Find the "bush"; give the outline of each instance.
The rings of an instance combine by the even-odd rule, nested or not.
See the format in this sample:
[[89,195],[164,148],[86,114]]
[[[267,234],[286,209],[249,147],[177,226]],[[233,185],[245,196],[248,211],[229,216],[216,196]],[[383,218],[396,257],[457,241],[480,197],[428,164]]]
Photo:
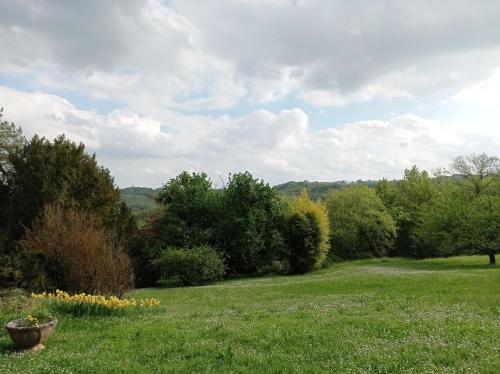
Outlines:
[[154,261],[155,266],[158,268],[164,278],[168,279],[177,278],[181,281],[183,285],[198,285],[222,279],[225,273],[224,263],[222,257],[213,249],[209,246],[204,245],[196,247],[184,249],[178,249],[168,248],[164,250],[158,259]]
[[2,249],[0,246],[0,288],[17,287],[23,287],[35,290],[44,289],[47,284],[47,278],[44,266],[45,260],[43,256],[26,248],[21,241],[9,241]]
[[332,192],[326,199],[326,204],[330,220],[331,244],[331,254],[341,259],[357,259],[383,256],[388,254],[393,245],[396,229],[392,218],[385,208],[382,202],[373,190],[365,186],[355,186]]
[[285,237],[288,249],[289,267],[290,273],[305,273],[313,270],[321,265],[325,259],[329,249],[329,227],[328,216],[324,205],[320,202],[312,202],[305,191],[301,195],[292,201],[288,210],[287,221],[287,227]]
[[58,205],[50,205],[45,208],[42,216],[33,224],[33,228],[26,231],[24,243],[30,250],[43,254],[47,260],[46,267],[47,275],[51,282],[51,287],[77,292],[95,292],[101,294],[121,295],[132,287],[133,274],[129,257],[124,251],[116,235],[104,229],[101,220],[93,214],[72,209],[65,210]]

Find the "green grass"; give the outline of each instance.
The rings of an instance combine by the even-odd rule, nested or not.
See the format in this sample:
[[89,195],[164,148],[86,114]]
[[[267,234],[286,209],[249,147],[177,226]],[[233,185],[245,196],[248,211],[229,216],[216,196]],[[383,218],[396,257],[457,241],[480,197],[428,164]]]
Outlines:
[[[48,342],[46,350],[33,354],[19,354],[14,351],[6,334],[0,335],[0,373],[191,373],[195,372],[302,373],[500,373],[500,267],[487,265],[488,257],[459,257],[455,258],[418,261],[391,259],[349,262],[303,276],[249,278],[227,281],[204,287],[148,289],[135,291],[133,297],[154,297],[161,300],[162,306],[159,311],[130,316],[101,318],[97,317],[75,318],[61,315],[56,333]],[[0,321],[5,322],[23,313],[0,306]]]

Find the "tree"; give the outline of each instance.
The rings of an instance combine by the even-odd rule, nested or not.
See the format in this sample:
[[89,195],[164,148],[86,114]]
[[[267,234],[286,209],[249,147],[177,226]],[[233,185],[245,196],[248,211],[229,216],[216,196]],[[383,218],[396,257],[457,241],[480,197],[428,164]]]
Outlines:
[[310,200],[306,191],[304,190],[301,195],[291,201],[287,211],[287,227],[285,236],[285,240],[288,250],[288,259],[290,273],[305,273],[321,266],[327,256],[330,245],[329,240],[329,227],[328,214],[324,205],[321,201],[314,202]]
[[441,252],[448,254],[468,254],[477,253],[489,255],[489,259],[492,264],[496,262],[495,253],[500,248],[500,238],[498,233],[500,228],[500,192],[497,187],[500,176],[500,158],[482,153],[456,157],[452,162],[449,170],[443,173],[461,177],[453,183],[448,183],[432,210],[425,215],[421,229],[423,237]]
[[9,159],[10,155],[22,147],[25,141],[21,128],[15,126],[14,123],[2,120],[3,116],[3,108],[0,108],[0,247],[0,256],[1,254],[1,247],[3,247],[2,243],[8,234],[8,223],[10,220],[12,214],[10,201],[11,195],[11,191],[7,182],[7,174],[11,169],[11,165]]
[[464,189],[458,184],[450,182],[446,184],[441,192],[432,204],[423,212],[421,221],[418,230],[424,246],[431,254],[444,256],[466,254],[488,254],[491,265],[496,262],[495,253],[500,249],[500,196],[496,195],[484,194],[477,197]]
[[353,259],[379,257],[388,254],[392,247],[395,234],[395,226],[393,220],[374,190],[362,185],[358,185],[331,192],[326,199],[326,206],[328,211],[330,224],[331,254],[342,259]]
[[192,247],[205,244],[213,244],[215,240],[215,231],[217,226],[219,203],[219,191],[214,190],[211,181],[205,173],[189,173],[185,171],[178,176],[168,181],[161,190],[158,197],[158,201],[163,208],[156,222],[156,228],[157,236],[164,245],[175,247]]
[[9,155],[12,167],[8,174],[7,182],[11,191],[11,202],[15,209],[10,220],[13,224],[12,235],[14,239],[19,238],[26,227],[30,227],[34,219],[40,215],[44,206],[56,202],[63,204],[65,208],[76,208],[88,211],[100,217],[106,226],[119,230],[124,233],[130,233],[134,226],[130,212],[120,201],[120,194],[108,169],[98,166],[95,155],[90,155],[85,152],[85,147],[82,143],[77,144],[68,140],[63,136],[59,136],[52,142],[46,139],[35,136],[21,148]]
[[423,257],[422,249],[420,246],[417,230],[422,210],[432,201],[436,194],[436,187],[426,171],[420,171],[415,165],[410,169],[405,169],[403,180],[395,182],[389,182],[385,180],[379,182],[376,189],[377,195],[381,198],[391,214],[396,224],[397,231],[393,254],[392,255],[417,258]]
[[254,179],[249,172],[230,175],[229,182],[223,190],[222,197],[220,221],[218,232],[218,239],[219,247],[226,257],[228,270],[234,273],[245,274],[251,274],[271,264],[274,259],[282,258],[284,247],[280,227],[283,221],[281,204],[277,192],[268,184],[261,180]]
[[[6,243],[0,256],[10,268],[22,273],[20,282],[31,288],[43,276],[36,273],[43,270],[41,257],[31,251],[24,251],[23,246],[14,242],[21,239],[26,229],[32,228],[33,222],[39,218],[45,206],[57,203],[65,209],[81,210],[98,217],[106,229],[116,232],[121,244],[128,248],[136,233],[136,224],[129,210],[120,200],[120,194],[108,170],[98,165],[95,155],[86,154],[84,145],[72,142],[61,136],[52,141],[35,136],[30,141],[9,149],[8,158],[9,166],[5,174],[3,185],[8,194],[2,194],[2,202],[0,235]],[[32,264],[28,268],[23,264]]]
[[10,169],[9,156],[12,153],[16,150],[22,147],[26,140],[23,135],[21,127],[16,127],[14,123],[2,120],[3,116],[3,108],[0,108],[0,180],[3,180],[6,176],[7,171]]
[[472,189],[475,195],[478,196],[485,190],[492,186],[500,178],[500,159],[495,156],[490,156],[484,153],[480,154],[471,154],[464,156],[458,156],[452,161],[449,173],[452,174],[458,175],[466,179],[467,182]]

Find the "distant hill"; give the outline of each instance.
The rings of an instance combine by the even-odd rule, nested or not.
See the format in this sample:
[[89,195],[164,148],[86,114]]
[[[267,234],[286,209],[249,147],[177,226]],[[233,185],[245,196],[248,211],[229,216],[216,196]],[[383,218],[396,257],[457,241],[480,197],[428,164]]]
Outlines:
[[330,191],[339,189],[354,184],[364,184],[370,187],[375,187],[377,181],[360,181],[362,180],[354,182],[342,181],[326,182],[304,181],[299,182],[293,181],[288,182],[274,186],[275,189],[281,194],[288,196],[295,196],[301,193],[305,188],[312,199],[324,198]]
[[[312,199],[323,198],[332,190],[337,190],[349,185],[358,183],[367,185],[370,187],[375,187],[377,181],[362,181],[352,182],[342,181],[326,182],[304,181],[291,181],[274,186],[277,192],[286,196],[296,196],[306,189]],[[120,189],[122,202],[123,200],[131,210],[134,216],[139,220],[144,218],[147,213],[159,208],[156,198],[161,188],[156,189],[145,187],[128,187]]]
[[146,187],[129,187],[120,189],[121,196],[121,200],[125,202],[127,206],[131,209],[133,215],[139,220],[144,218],[148,212],[150,212],[158,208],[159,206],[156,201],[160,188],[155,189]]

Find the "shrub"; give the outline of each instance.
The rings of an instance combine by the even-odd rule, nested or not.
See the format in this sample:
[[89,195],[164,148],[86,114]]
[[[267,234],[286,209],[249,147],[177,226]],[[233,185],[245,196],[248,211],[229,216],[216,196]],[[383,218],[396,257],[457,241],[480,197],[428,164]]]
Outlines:
[[304,191],[300,196],[291,201],[288,211],[287,218],[286,241],[288,249],[289,269],[290,273],[303,273],[311,271],[321,265],[325,259],[329,249],[329,225],[327,212],[323,204],[320,201],[314,202],[309,199],[307,192]]
[[180,249],[168,248],[163,251],[159,258],[154,263],[161,273],[164,278],[168,279],[177,278],[181,281],[183,285],[197,285],[222,279],[225,273],[225,269],[223,259],[215,250],[208,246],[205,245],[196,247],[184,249]]
[[46,270],[44,266],[45,262],[44,256],[39,253],[36,253],[30,250],[20,241],[10,241],[2,249],[0,246],[0,288],[17,287],[21,287],[28,288],[32,290],[37,290],[44,289],[47,285],[47,279]]
[[94,215],[86,212],[73,209],[65,210],[58,205],[50,205],[45,208],[41,217],[33,224],[33,228],[26,231],[24,242],[29,249],[43,254],[47,260],[46,266],[47,274],[53,287],[64,289],[74,292],[93,292],[105,294],[121,295],[132,287],[133,274],[129,258],[123,249],[116,235],[104,228],[100,219]]
[[385,208],[382,202],[373,190],[365,186],[354,186],[330,193],[326,200],[326,204],[330,220],[331,244],[331,253],[341,259],[357,259],[383,256],[388,254],[393,245],[396,229],[392,218]]

